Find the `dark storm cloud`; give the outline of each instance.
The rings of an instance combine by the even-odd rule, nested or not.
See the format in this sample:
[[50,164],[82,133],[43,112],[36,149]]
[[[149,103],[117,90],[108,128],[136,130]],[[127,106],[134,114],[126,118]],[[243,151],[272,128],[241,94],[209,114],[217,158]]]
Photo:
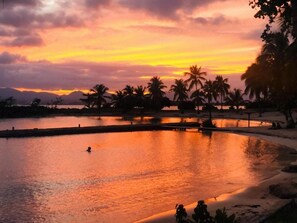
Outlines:
[[8,52],[5,51],[0,54],[0,64],[11,64],[19,62],[25,62],[27,61],[25,57],[17,54],[11,54]]
[[132,65],[113,63],[100,63],[82,62],[76,61],[64,63],[56,64],[44,61],[40,62],[31,62],[12,64],[0,64],[0,87],[29,88],[40,88],[48,90],[61,89],[88,89],[99,83],[103,83],[111,89],[114,90],[122,89],[125,85],[129,83],[146,85],[148,81],[147,79],[141,79],[140,76],[152,76],[159,75],[159,76],[172,74],[177,69],[173,67],[141,65]]
[[126,7],[133,10],[140,10],[144,11],[149,14],[153,15],[160,18],[174,19],[178,19],[179,18],[178,13],[179,10],[187,11],[191,11],[196,8],[199,7],[205,6],[217,1],[225,1],[223,0],[121,0],[120,3],[121,4]]

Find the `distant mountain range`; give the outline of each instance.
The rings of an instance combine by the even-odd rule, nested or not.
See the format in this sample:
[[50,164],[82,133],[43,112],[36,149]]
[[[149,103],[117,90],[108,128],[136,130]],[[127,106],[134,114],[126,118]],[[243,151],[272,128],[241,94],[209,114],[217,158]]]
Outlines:
[[16,104],[25,105],[30,105],[33,100],[33,99],[37,98],[41,99],[41,104],[45,105],[56,99],[57,97],[61,97],[62,99],[62,104],[71,104],[75,105],[82,104],[82,103],[79,98],[83,98],[83,92],[79,91],[75,91],[67,95],[62,95],[62,96],[51,93],[41,92],[25,91],[21,91],[11,88],[0,88],[0,101],[9,97],[14,97],[12,98],[16,99]]

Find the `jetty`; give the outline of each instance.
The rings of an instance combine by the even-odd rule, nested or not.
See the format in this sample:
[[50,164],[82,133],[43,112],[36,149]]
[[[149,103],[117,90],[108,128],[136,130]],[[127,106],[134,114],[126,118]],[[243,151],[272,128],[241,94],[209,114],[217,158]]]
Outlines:
[[31,129],[17,129],[15,128],[11,130],[4,130],[0,131],[0,138],[10,138],[33,137],[51,136],[66,135],[83,134],[100,133],[123,132],[145,131],[168,130],[179,130],[183,131],[190,128],[198,129],[201,124],[197,122],[181,122],[177,123],[171,123],[149,124],[144,124],[122,125],[96,126],[90,126],[82,127],[80,126],[76,127],[54,128],[49,128],[41,129],[37,128]]

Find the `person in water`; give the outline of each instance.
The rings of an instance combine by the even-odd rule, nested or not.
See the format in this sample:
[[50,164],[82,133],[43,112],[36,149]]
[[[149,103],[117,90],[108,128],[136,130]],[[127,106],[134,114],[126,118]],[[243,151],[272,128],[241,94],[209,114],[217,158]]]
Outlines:
[[91,152],[91,147],[89,146],[86,151],[89,152]]

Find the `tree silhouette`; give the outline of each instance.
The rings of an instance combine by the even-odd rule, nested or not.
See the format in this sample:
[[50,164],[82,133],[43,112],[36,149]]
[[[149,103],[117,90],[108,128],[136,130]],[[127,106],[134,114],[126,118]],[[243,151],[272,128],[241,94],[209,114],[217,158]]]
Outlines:
[[[184,75],[189,77],[188,78],[186,81],[186,83],[189,83],[189,91],[190,91],[195,87],[194,91],[196,91],[198,90],[198,86],[202,87],[203,86],[203,82],[201,81],[205,81],[205,78],[202,76],[206,76],[207,74],[206,72],[202,72],[201,69],[203,68],[199,67],[198,69],[197,65],[195,65],[190,67],[190,72],[185,72]],[[197,106],[197,104],[194,105]]]
[[230,87],[230,85],[228,83],[228,78],[224,78],[220,75],[217,75],[215,79],[215,85],[216,83],[217,90],[220,96],[221,102],[220,100],[221,104],[221,110],[223,110],[223,100],[228,93],[228,91]]
[[203,104],[205,101],[205,96],[204,92],[198,89],[199,90],[197,90],[192,93],[190,98],[191,98],[197,107],[197,111],[198,115],[200,113],[199,108],[199,106]]
[[211,124],[212,122],[212,104],[211,104],[213,99],[216,100],[218,95],[218,93],[216,85],[214,81],[208,80],[207,80],[203,86],[202,88],[204,92],[206,100],[207,98],[207,105],[209,113],[209,120]]
[[41,99],[37,98],[34,98],[32,102],[31,103],[31,107],[38,107],[40,104],[41,103]]
[[94,106],[94,102],[93,95],[89,93],[83,93],[83,96],[87,98],[82,98],[79,100],[83,102],[85,107],[89,109],[93,107]]
[[198,86],[199,84],[201,88],[203,86],[203,82],[201,81],[205,81],[205,78],[202,76],[206,76],[207,74],[206,72],[202,72],[201,69],[203,68],[199,67],[198,69],[197,65],[195,65],[190,67],[190,72],[185,72],[184,75],[189,77],[186,81],[186,83],[189,83],[189,90],[192,90],[194,86],[196,91],[197,89],[198,91]]
[[179,107],[181,110],[181,111],[183,110],[182,105],[183,107],[182,102],[184,102],[187,98],[188,100],[187,88],[187,84],[181,79],[175,79],[175,84],[171,85],[170,91],[173,91],[174,93],[174,100],[178,101],[179,105]]
[[235,106],[237,111],[238,111],[240,106],[244,104],[245,100],[244,102],[243,96],[244,94],[241,89],[234,88],[233,91],[229,92],[229,93],[226,98],[226,103],[232,106]]
[[134,87],[130,85],[126,85],[124,89],[123,88],[123,93],[126,95],[132,96],[134,93]]
[[123,106],[124,96],[125,96],[123,92],[124,91],[116,91],[114,95],[113,93],[111,96],[111,100],[112,106],[113,104],[115,108],[122,108]]
[[[255,63],[253,63],[241,77],[242,80],[245,80],[246,90],[250,97],[255,95],[257,100],[261,102],[261,95],[265,96],[265,99],[268,95],[281,111],[285,114],[286,120],[291,122],[292,118],[292,109],[296,102],[297,92],[296,88],[297,78],[296,72],[297,56],[296,57],[297,49],[296,45],[289,45],[288,38],[282,33],[272,33],[268,35],[265,43],[260,54],[257,58]],[[291,49],[293,53],[290,53]]]
[[252,8],[259,8],[258,12],[255,14],[255,18],[259,18],[263,19],[268,16],[269,21],[261,37],[265,40],[270,33],[271,33],[271,29],[272,25],[275,21],[281,21],[280,25],[281,30],[280,31],[286,35],[290,33],[295,40],[297,37],[297,0],[279,0],[275,1],[267,0],[250,0],[250,4]]
[[12,97],[8,97],[8,98],[1,100],[0,101],[0,107],[11,107],[16,103],[16,99]]
[[166,88],[166,87],[163,82],[160,78],[161,77],[154,76],[156,77],[151,78],[149,82],[148,81],[148,86],[149,96],[152,101],[152,105],[155,110],[161,110],[162,104],[162,100],[165,95],[165,92],[162,90]]
[[91,97],[93,100],[93,104],[94,104],[100,113],[101,109],[101,107],[105,102],[106,104],[106,98],[108,98],[109,97],[105,95],[108,89],[105,85],[101,84],[96,84],[91,90],[90,88],[90,93]]
[[144,87],[141,85],[137,86],[134,90],[136,99],[136,104],[138,107],[142,107],[144,106],[145,94],[146,87]]

